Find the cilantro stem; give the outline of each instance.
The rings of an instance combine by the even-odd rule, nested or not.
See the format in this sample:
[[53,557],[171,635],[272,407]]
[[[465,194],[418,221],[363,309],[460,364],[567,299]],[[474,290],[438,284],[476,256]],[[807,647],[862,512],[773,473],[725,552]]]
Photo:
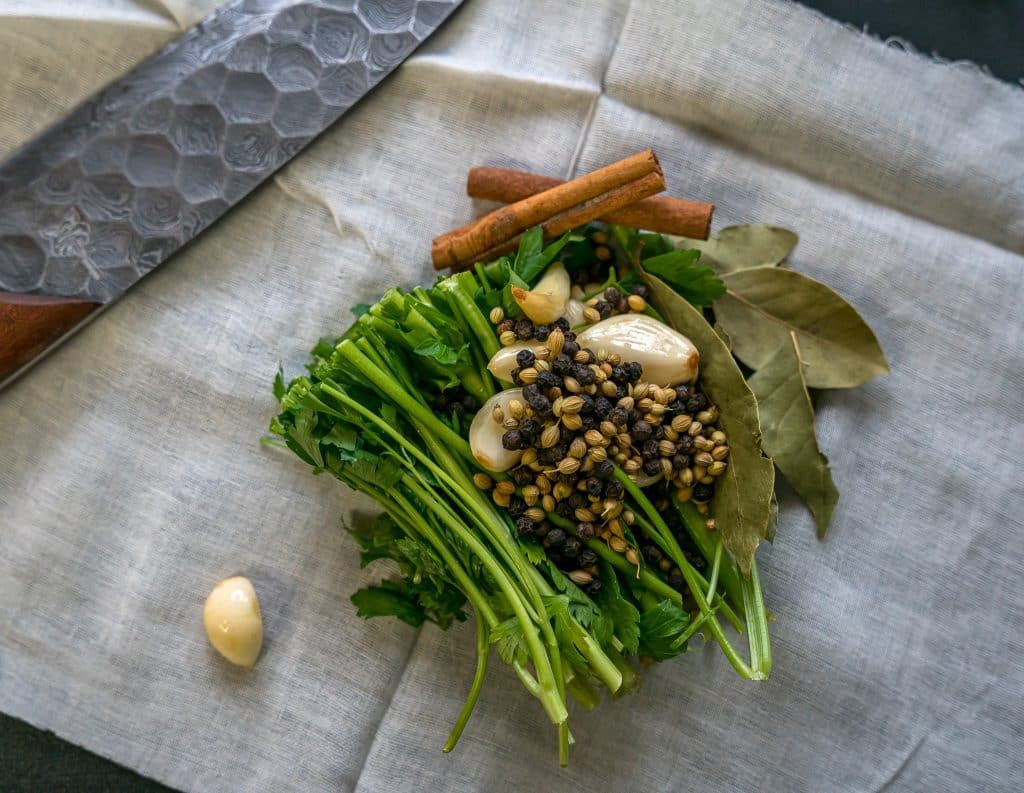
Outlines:
[[[670,534],[668,538],[663,537],[659,531],[641,515],[636,515],[637,522],[664,553],[674,560],[676,555],[682,553],[674,537]],[[714,595],[714,600],[708,599],[709,604],[720,610],[735,630],[739,633],[743,633],[743,623],[720,592]],[[693,575],[701,587],[702,591],[710,589],[710,584],[700,571],[690,565]]]
[[[676,509],[690,537],[706,559],[711,563],[715,553],[716,539],[715,534],[707,528],[705,517],[700,514],[691,502],[682,502],[672,499]],[[730,554],[724,558],[720,574],[720,581],[725,591],[741,616],[745,616],[745,607],[741,582],[742,578],[734,560]]]
[[443,747],[445,753],[451,752],[455,747],[474,709],[482,688],[487,668],[489,649],[489,630],[479,612],[475,611],[477,627],[477,662],[476,669],[469,693],[461,711]]
[[763,679],[765,675],[759,670],[752,670],[736,650],[725,635],[717,618],[711,614],[710,606],[704,597],[707,584],[702,587],[697,572],[685,557],[658,511],[642,491],[621,468],[615,466],[615,476],[622,483],[624,488],[641,508],[665,542],[667,551],[672,559],[680,569],[690,591],[702,614],[708,614],[708,627],[733,667],[745,679]]
[[744,603],[747,616],[747,628],[751,665],[765,679],[770,674],[772,663],[771,652],[766,613],[756,560],[752,558],[750,577],[742,580]]
[[594,710],[598,705],[600,700],[596,692],[581,675],[574,675],[567,684],[567,692],[572,695],[577,702],[588,711]]
[[709,602],[714,602],[715,592],[718,579],[722,556],[723,544],[720,536],[716,544],[714,560],[706,597]]
[[482,562],[504,594],[522,627],[542,692],[541,701],[553,723],[560,724],[566,720],[568,716],[563,699],[559,695],[558,688],[549,658],[540,642],[537,624],[532,620],[521,598],[521,594],[504,569],[478,538],[461,523],[453,513],[413,477],[407,473],[402,476],[402,482],[423,505],[434,511],[453,533],[463,541]]
[[365,355],[349,340],[343,340],[336,349],[339,354],[347,360],[380,391],[410,415],[428,427],[437,435],[443,438],[448,445],[468,460],[473,460],[468,442],[448,426],[439,420],[429,408],[409,395],[395,380],[384,372]]

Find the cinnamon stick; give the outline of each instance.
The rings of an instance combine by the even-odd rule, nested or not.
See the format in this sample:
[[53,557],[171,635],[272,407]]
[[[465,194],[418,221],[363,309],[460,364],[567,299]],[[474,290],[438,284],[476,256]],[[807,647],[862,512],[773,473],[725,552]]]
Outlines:
[[516,248],[522,231],[540,224],[546,236],[561,234],[574,227],[664,190],[665,186],[663,174],[653,150],[646,150],[595,171],[495,210],[477,221],[433,239],[432,256],[435,269],[451,268],[457,270],[501,255]]
[[[663,196],[647,198],[598,218],[605,222],[641,228],[656,232],[701,239],[708,239],[714,204]],[[508,203],[518,201],[564,183],[559,179],[517,170],[479,166],[468,171],[467,194],[471,197]]]

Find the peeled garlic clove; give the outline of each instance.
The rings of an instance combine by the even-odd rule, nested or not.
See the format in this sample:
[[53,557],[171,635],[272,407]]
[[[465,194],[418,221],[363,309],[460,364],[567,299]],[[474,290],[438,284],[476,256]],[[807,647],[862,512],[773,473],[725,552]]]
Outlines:
[[529,319],[539,324],[550,324],[564,315],[565,307],[570,295],[570,278],[561,262],[550,266],[531,291],[514,286],[511,291],[516,302]]
[[498,472],[507,470],[518,463],[522,455],[522,450],[506,450],[502,444],[502,436],[505,431],[502,425],[494,420],[493,413],[495,407],[500,406],[507,415],[509,402],[515,399],[523,401],[523,393],[521,388],[514,388],[500,392],[487,400],[474,417],[469,432],[469,442],[472,453],[479,464],[489,471]]
[[565,306],[564,316],[569,323],[570,327],[574,327],[585,324],[584,311],[586,307],[582,301],[575,299],[570,299]]
[[688,338],[667,325],[651,317],[640,314],[622,314],[603,320],[585,329],[578,334],[577,341],[583,347],[619,354],[624,362],[636,361],[643,366],[643,379],[660,387],[672,386],[694,380],[698,375],[699,354],[696,348]]
[[262,645],[263,633],[261,613],[257,597],[252,584],[246,577],[236,576],[224,580],[215,586],[206,600],[203,611],[203,622],[210,644],[231,663],[248,668],[252,667],[256,661]]
[[498,379],[510,382],[512,381],[511,371],[519,366],[515,358],[519,352],[526,349],[532,349],[536,346],[536,342],[518,342],[499,349],[490,360],[487,366],[488,371]]

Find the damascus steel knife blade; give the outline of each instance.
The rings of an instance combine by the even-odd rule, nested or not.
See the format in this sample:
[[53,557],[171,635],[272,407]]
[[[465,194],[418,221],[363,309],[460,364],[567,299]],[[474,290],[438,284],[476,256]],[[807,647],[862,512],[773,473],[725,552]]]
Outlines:
[[[0,165],[0,382],[12,367],[23,312],[61,306],[62,324],[49,343],[82,320],[83,306],[109,303],[236,204],[387,76],[460,5],[462,0],[235,0],[219,9],[123,77],[103,89]],[[48,341],[36,330],[31,341]],[[46,327],[51,321],[33,314]]]

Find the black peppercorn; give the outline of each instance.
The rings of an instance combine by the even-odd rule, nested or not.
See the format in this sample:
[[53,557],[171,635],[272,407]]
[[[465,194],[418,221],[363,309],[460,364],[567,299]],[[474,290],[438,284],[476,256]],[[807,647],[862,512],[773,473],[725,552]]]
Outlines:
[[551,330],[550,326],[546,324],[542,324],[535,327],[534,336],[537,341],[546,342],[550,334]]
[[563,345],[563,352],[570,356],[575,356],[576,353],[579,352],[580,348],[579,344],[573,340],[566,340]]
[[577,558],[580,565],[584,567],[588,567],[597,563],[598,558],[596,553],[588,548],[584,548],[580,550]]
[[502,435],[502,444],[504,449],[511,451],[522,449],[522,438],[520,433],[516,430],[509,430]]
[[582,492],[576,489],[569,497],[569,504],[575,511],[575,509],[587,507],[589,503],[587,496]]
[[610,378],[614,384],[622,384],[627,382],[627,374],[626,369],[622,366],[613,366]]
[[647,545],[643,547],[643,555],[647,562],[652,565],[655,565],[659,563],[662,557],[662,551],[655,545]]
[[611,304],[604,300],[599,300],[594,306],[602,319],[606,319],[611,316],[613,310]]
[[700,393],[698,393],[688,397],[686,405],[688,412],[693,413],[699,412],[706,409],[708,405],[708,401],[705,395]]
[[697,483],[693,488],[693,498],[694,502],[703,503],[708,501],[713,497],[714,489],[712,485],[701,483]]
[[523,498],[517,495],[512,495],[509,500],[509,503],[507,509],[509,513],[513,518],[517,518],[523,515],[527,507],[527,506]]
[[659,446],[657,441],[652,438],[652,439],[645,441],[642,446],[641,451],[642,456],[647,459],[656,458],[659,454]]
[[603,483],[597,477],[591,477],[586,480],[586,491],[588,496],[599,498],[602,496],[604,489]]
[[676,399],[680,401],[684,401],[688,399],[690,395],[690,391],[686,385],[679,385],[675,387]]
[[505,319],[496,327],[496,331],[498,335],[500,335],[505,332],[514,331],[515,325],[514,320],[510,319]]
[[523,368],[529,367],[533,365],[536,357],[533,351],[529,349],[524,349],[517,352],[516,359],[518,365]]
[[570,326],[569,322],[565,317],[561,317],[552,324],[559,329],[564,333],[568,332],[570,330]]
[[630,433],[634,440],[638,442],[644,442],[650,439],[652,434],[652,428],[650,424],[643,420],[636,420],[630,428]]
[[535,478],[536,474],[526,466],[522,466],[515,469],[512,473],[512,479],[520,487],[532,484]]
[[628,417],[627,411],[621,407],[615,407],[609,411],[607,418],[617,427],[622,427],[626,425]]
[[643,466],[644,473],[649,476],[655,476],[662,472],[662,469],[660,459],[654,458],[656,459],[648,459],[644,461]]
[[537,449],[537,458],[539,463],[543,465],[551,465],[562,459],[557,456],[557,450],[553,447]]
[[574,376],[581,385],[585,386],[594,384],[596,381],[596,376],[594,371],[588,366],[578,365],[575,370]]
[[575,558],[579,554],[581,547],[581,543],[577,538],[570,536],[566,538],[562,548],[562,553],[565,558]]
[[602,419],[606,417],[613,406],[611,402],[606,398],[602,396],[599,396],[593,399],[593,411],[595,415]]
[[542,395],[527,399],[529,405],[534,412],[541,416],[546,416],[552,412],[552,406],[550,400]]
[[637,283],[632,286],[631,290],[632,294],[637,295],[645,299],[649,298],[649,289],[645,284],[641,283]]
[[603,480],[609,480],[614,474],[614,467],[612,463],[606,460],[597,464],[594,469],[594,473],[597,478]]
[[554,372],[545,370],[546,371],[539,372],[536,383],[541,389],[545,391],[551,388],[562,386],[562,382]]
[[537,538],[542,540],[548,533],[551,530],[552,526],[549,521],[545,520],[534,525],[534,533]]
[[510,375],[512,382],[517,385],[522,385],[522,383],[519,376],[521,371],[522,370],[518,367],[511,369]]
[[680,572],[674,572],[669,575],[668,582],[672,588],[684,593],[687,591],[685,579]]
[[572,517],[574,511],[568,501],[559,501],[556,506],[556,512],[560,517],[567,518]]
[[667,407],[668,410],[674,413],[684,413],[686,408],[685,401],[677,399],[668,404]]
[[675,454],[671,459],[673,470],[681,470],[689,466],[689,458],[682,454]]
[[517,531],[521,536],[528,537],[535,535],[535,524],[528,517],[519,517],[516,522]]
[[603,294],[604,299],[609,302],[617,302],[622,296],[620,291],[615,286],[611,286],[606,288]]
[[588,596],[593,597],[600,593],[602,586],[600,579],[595,579],[588,584],[587,584],[584,591]]
[[616,479],[610,479],[605,486],[605,498],[620,499],[624,493],[624,485]]
[[679,437],[676,442],[678,451],[683,454],[689,453],[694,448],[694,441],[692,437],[687,434],[684,434]]
[[532,443],[537,437],[540,432],[540,426],[534,419],[526,418],[520,422],[519,431],[527,443]]
[[537,383],[527,384],[523,389],[523,397],[527,402],[541,395],[541,390]]
[[525,317],[521,317],[515,321],[515,333],[518,339],[525,341],[531,339],[534,334],[534,325],[532,321]]
[[561,353],[551,361],[551,369],[555,374],[565,376],[571,373],[573,366],[572,362],[568,355]]
[[547,534],[544,540],[544,546],[547,548],[560,548],[566,539],[565,531],[557,527],[553,527]]
[[582,522],[577,524],[577,528],[576,533],[578,538],[584,541],[588,540],[594,537],[596,532],[594,524],[589,522]]

